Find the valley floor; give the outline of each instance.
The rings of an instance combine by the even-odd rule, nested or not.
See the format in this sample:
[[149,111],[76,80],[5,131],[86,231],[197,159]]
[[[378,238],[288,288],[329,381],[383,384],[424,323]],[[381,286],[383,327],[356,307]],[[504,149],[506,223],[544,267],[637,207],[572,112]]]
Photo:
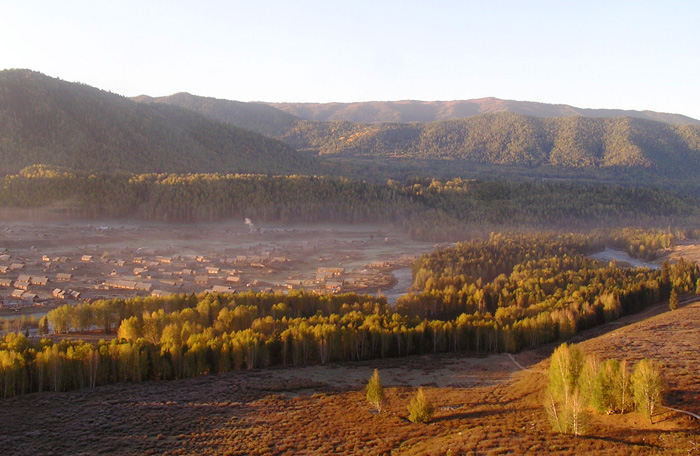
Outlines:
[[[411,240],[405,234],[388,225],[368,224],[323,224],[301,225],[264,224],[258,227],[245,225],[243,221],[194,224],[132,223],[111,220],[96,222],[0,222],[0,318],[15,318],[22,315],[40,317],[56,306],[89,300],[183,293],[201,293],[211,289],[219,292],[272,291],[286,292],[292,289],[302,289],[319,293],[357,292],[365,294],[383,291],[392,304],[412,283],[409,267],[416,257],[435,248],[435,244]],[[398,282],[392,270],[399,268]],[[33,278],[29,284],[23,280]]]

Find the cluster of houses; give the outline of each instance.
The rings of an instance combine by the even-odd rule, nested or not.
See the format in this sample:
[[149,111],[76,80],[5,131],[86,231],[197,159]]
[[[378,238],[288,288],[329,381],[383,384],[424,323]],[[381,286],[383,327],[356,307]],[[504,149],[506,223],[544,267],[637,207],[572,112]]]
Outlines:
[[[74,280],[74,276],[72,272],[75,268],[71,263],[71,259],[66,256],[53,256],[45,255],[32,257],[31,253],[25,258],[12,255],[5,249],[1,247],[0,252],[0,308],[17,309],[56,300],[80,300],[83,293],[62,285],[71,285]],[[34,252],[34,247],[29,251]]]
[[[0,276],[0,289],[7,289],[4,299],[0,300],[0,307],[7,308],[19,308],[33,305],[40,302],[44,301],[48,298],[47,293],[39,293],[44,292],[50,288],[52,282],[70,282],[72,279],[72,274],[62,273],[57,273],[53,280],[45,275],[38,275],[20,274],[17,278],[13,279],[9,277]],[[69,289],[54,288],[50,295],[58,299],[72,299],[79,300],[81,296],[80,292]],[[8,272],[0,273],[4,276]]]
[[263,268],[267,270],[272,267],[289,262],[286,257],[272,256],[271,250],[254,255],[220,256],[215,254],[207,255],[176,255],[172,256],[156,255],[155,251],[144,249],[138,249],[138,255],[131,259],[132,267],[125,263],[114,264],[109,277],[96,287],[103,290],[130,290],[149,293],[154,296],[161,296],[176,292],[204,292],[227,293],[242,289],[249,289],[257,283],[244,283],[241,279],[242,271],[233,267]]
[[82,294],[78,291],[70,289],[55,288],[52,292],[52,297],[63,300],[69,299],[80,300]]
[[114,288],[118,289],[133,290],[150,292],[154,289],[151,284],[147,282],[140,282],[128,280],[116,279],[108,279],[103,283],[103,287],[106,289]]
[[319,291],[323,290],[325,292],[337,293],[343,290],[344,282],[343,277],[345,273],[345,268],[336,268],[318,267],[316,274],[316,284],[320,285]]
[[293,261],[281,249],[261,244],[250,248],[246,254],[228,255],[224,252],[205,255],[186,254],[168,255],[149,248],[125,249],[115,254],[100,253],[99,246],[87,246],[72,258],[67,256],[42,254],[34,249],[19,257],[0,247],[0,306],[17,307],[57,301],[76,302],[83,299],[141,296],[146,295],[160,296],[182,292],[188,293],[195,292],[229,293],[239,290],[269,291],[292,289],[303,289],[323,294],[362,290],[376,284],[378,272],[370,269],[384,267],[385,263],[371,264],[369,269],[348,271],[341,267],[322,267],[303,278],[283,279],[274,283],[264,282],[264,277],[276,271],[278,277],[287,270],[303,277],[304,271],[293,270]]
[[286,283],[287,288],[303,288],[308,289],[320,294],[336,294],[342,292],[361,292],[366,289],[377,286],[380,275],[376,269],[382,269],[388,267],[389,263],[382,262],[381,264],[377,263],[369,269],[364,268],[350,271],[346,271],[345,268],[335,267],[319,267],[316,272],[315,279],[303,280],[288,280]]

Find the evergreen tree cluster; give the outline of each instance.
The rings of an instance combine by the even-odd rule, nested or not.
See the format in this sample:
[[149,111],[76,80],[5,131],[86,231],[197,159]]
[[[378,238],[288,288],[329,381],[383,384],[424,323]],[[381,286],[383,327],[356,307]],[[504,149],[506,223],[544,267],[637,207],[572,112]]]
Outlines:
[[[77,217],[129,217],[153,221],[197,222],[247,217],[268,222],[348,222],[395,223],[415,238],[426,239],[452,238],[491,226],[548,227],[579,228],[607,223],[616,224],[639,222],[672,223],[690,219],[700,212],[700,201],[690,196],[680,196],[660,189],[598,185],[584,185],[549,182],[499,182],[455,179],[446,181],[412,178],[402,183],[391,180],[383,184],[340,178],[308,176],[278,176],[247,174],[105,174],[78,172],[56,167],[33,166],[0,179],[0,207],[21,208],[42,208]],[[657,243],[639,238],[635,249],[642,245],[655,250]],[[624,234],[614,245],[626,242]],[[670,239],[656,238],[666,246]],[[638,256],[649,257],[646,252],[635,252]]]

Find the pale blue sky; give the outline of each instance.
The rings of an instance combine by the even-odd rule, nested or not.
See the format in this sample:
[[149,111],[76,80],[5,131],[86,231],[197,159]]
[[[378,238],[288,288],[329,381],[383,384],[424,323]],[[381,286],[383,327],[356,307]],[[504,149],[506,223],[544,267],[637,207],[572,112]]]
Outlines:
[[195,1],[0,0],[0,68],[29,68],[64,80],[80,82],[127,96],[143,94],[158,96],[184,91],[199,95],[245,101],[285,101],[454,100],[486,97],[568,104],[580,107],[633,109],[680,113],[700,119],[700,1],[522,1],[493,0],[471,1],[356,0],[343,2],[300,0]]

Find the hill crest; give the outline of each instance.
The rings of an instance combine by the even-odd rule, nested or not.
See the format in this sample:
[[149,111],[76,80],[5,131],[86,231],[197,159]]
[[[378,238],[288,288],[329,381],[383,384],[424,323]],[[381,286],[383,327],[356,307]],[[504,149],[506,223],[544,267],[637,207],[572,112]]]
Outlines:
[[437,101],[402,100],[398,101],[378,101],[343,103],[266,103],[269,105],[305,120],[322,121],[345,121],[371,123],[383,123],[428,122],[457,119],[490,113],[508,112],[535,117],[627,117],[644,119],[678,125],[693,124],[700,125],[700,121],[680,114],[630,110],[580,108],[563,104],[550,104],[538,102],[507,100],[491,97],[467,100]]

